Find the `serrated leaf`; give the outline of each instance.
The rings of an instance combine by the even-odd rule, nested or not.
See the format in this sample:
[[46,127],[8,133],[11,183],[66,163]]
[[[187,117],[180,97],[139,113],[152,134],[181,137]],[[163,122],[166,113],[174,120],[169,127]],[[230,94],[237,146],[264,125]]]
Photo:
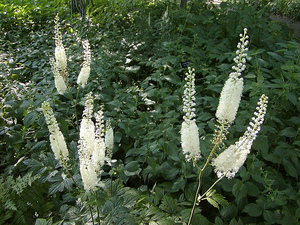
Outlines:
[[207,201],[213,206],[218,209],[219,209],[219,206],[218,201],[217,203],[214,199],[210,198],[206,198]]
[[179,211],[179,207],[177,205],[177,200],[172,198],[172,197],[165,195],[162,200],[162,204],[161,204],[160,208],[166,212],[172,215],[174,215]]

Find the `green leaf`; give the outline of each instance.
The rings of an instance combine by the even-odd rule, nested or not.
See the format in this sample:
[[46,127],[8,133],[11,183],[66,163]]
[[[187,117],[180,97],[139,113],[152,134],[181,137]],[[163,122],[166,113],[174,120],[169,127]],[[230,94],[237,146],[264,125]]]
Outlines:
[[179,210],[179,209],[177,205],[177,200],[172,198],[172,197],[165,195],[162,200],[162,204],[161,204],[160,208],[166,212],[172,215],[175,215]]
[[186,184],[186,180],[182,177],[181,177],[177,179],[174,183],[171,189],[171,192],[176,192],[180,190],[184,190],[185,184]]
[[24,124],[25,127],[27,128],[32,125],[37,118],[39,114],[35,111],[31,111],[33,112],[28,113],[24,118],[23,120]]
[[297,135],[297,131],[292,127],[288,127],[286,128],[280,132],[280,135],[283,136],[291,138],[295,137]]
[[127,176],[132,176],[137,175],[141,172],[141,168],[139,167],[139,163],[136,161],[132,161],[127,164],[126,165],[124,168],[124,174]]
[[247,188],[243,182],[239,181],[235,184],[234,185],[232,191],[233,195],[237,198],[238,202],[240,200],[247,195]]
[[35,225],[52,225],[53,224],[52,219],[53,218],[51,218],[47,220],[45,219],[37,219],[35,223]]
[[280,220],[281,216],[279,212],[275,211],[265,210],[264,209],[263,216],[265,220],[268,224],[280,224]]
[[286,92],[285,94],[286,96],[293,105],[296,105],[297,103],[297,98],[294,94],[290,92]]
[[261,215],[262,214],[262,210],[257,204],[253,203],[248,203],[250,204],[246,205],[243,211],[244,212],[248,213],[249,216],[253,217],[257,217]]
[[284,62],[285,60],[283,57],[278,54],[274,52],[267,52],[268,54],[277,60],[281,62]]
[[283,165],[287,173],[291,176],[297,179],[298,179],[298,174],[296,169],[292,163],[293,162],[291,162],[286,159],[283,160]]
[[259,189],[254,183],[250,182],[245,182],[245,183],[247,190],[247,194],[250,196],[254,196],[254,197],[259,195],[260,194],[260,190]]

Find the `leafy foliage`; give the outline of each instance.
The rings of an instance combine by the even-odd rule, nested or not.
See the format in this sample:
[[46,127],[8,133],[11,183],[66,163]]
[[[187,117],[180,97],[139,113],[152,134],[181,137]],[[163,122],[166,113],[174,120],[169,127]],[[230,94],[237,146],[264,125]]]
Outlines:
[[[292,32],[269,18],[265,8],[257,10],[251,5],[222,3],[219,8],[208,5],[202,1],[191,1],[185,10],[170,1],[99,1],[87,12],[90,17],[85,20],[67,17],[64,5],[59,9],[62,20],[63,40],[68,58],[69,92],[62,96],[56,92],[48,59],[54,54],[53,25],[52,19],[56,13],[55,9],[48,10],[43,6],[15,4],[8,7],[6,2],[0,3],[1,21],[1,30],[8,35],[0,38],[0,43],[4,46],[1,50],[0,156],[1,164],[1,201],[6,202],[1,208],[1,223],[9,224],[39,224],[84,223],[100,220],[105,224],[181,224],[187,221],[194,198],[197,182],[197,172],[191,163],[186,163],[181,152],[179,134],[182,112],[183,75],[187,68],[180,68],[180,62],[189,62],[196,70],[196,106],[197,122],[201,137],[201,151],[207,157],[215,121],[215,113],[221,88],[230,70],[238,35],[243,28],[247,26],[251,40],[249,64],[244,78],[245,86],[237,121],[231,129],[227,144],[234,142],[245,129],[258,96],[263,93],[269,96],[270,102],[266,121],[249,157],[236,178],[229,180],[222,180],[197,208],[192,224],[274,224],[299,223],[299,176],[300,172],[299,161],[299,77],[300,43]],[[110,118],[115,135],[112,165],[104,165],[101,179],[103,186],[93,193],[84,193],[79,173],[77,152],[78,126],[82,112],[84,95],[91,91],[95,96],[96,107],[104,103],[105,119]],[[43,100],[48,100],[56,111],[55,116],[68,144],[70,155],[70,174],[56,162],[50,150],[47,127],[40,108]],[[82,59],[80,41],[86,38],[90,40],[93,60],[91,76],[85,89],[77,89],[76,81]],[[203,175],[203,194],[216,178],[209,167]]]

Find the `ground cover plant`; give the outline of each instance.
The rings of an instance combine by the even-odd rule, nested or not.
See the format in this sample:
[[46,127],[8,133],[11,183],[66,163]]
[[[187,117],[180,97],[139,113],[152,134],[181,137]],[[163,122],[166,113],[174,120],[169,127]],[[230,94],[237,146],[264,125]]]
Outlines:
[[[218,8],[201,1],[191,1],[184,10],[172,1],[110,1],[111,7],[94,1],[96,7],[88,9],[87,14],[91,16],[84,19],[75,14],[67,18],[68,7],[59,7],[59,23],[62,43],[67,57],[66,70],[58,68],[56,77],[64,74],[67,89],[56,89],[58,82],[54,76],[55,66],[51,68],[50,58],[57,59],[55,49],[60,43],[55,42],[55,17],[57,10],[49,11],[51,15],[45,22],[39,21],[37,16],[30,22],[23,21],[8,29],[12,16],[1,14],[7,23],[1,23],[1,30],[19,36],[9,35],[1,37],[1,119],[0,141],[1,167],[0,198],[2,202],[0,224],[185,224],[299,224],[299,92],[299,77],[300,43],[292,31],[278,23],[270,20],[264,8],[258,9],[247,3],[229,5],[224,3]],[[266,118],[245,162],[232,179],[223,178],[215,184],[212,191],[205,193],[218,178],[211,163],[202,173],[199,194],[206,197],[195,208],[191,219],[191,213],[197,189],[199,172],[197,167],[203,168],[212,146],[216,121],[216,114],[223,85],[232,71],[238,43],[246,26],[249,37],[246,68],[242,74],[244,86],[235,121],[228,130],[227,139],[218,155],[228,147],[235,144],[246,130],[260,96],[264,94],[269,97]],[[98,179],[100,187],[95,190],[87,191],[79,162],[83,161],[80,151],[81,125],[84,117],[89,119],[103,132],[98,138],[103,143],[107,127],[97,124],[98,118],[89,118],[86,109],[87,93],[92,93],[88,99],[93,100],[94,112],[103,112],[102,120],[108,122],[113,130],[114,142],[111,152],[101,164],[101,175]],[[187,162],[181,145],[181,129],[184,113],[183,101],[186,73],[194,75],[195,88],[194,113],[200,139],[201,159],[194,162]],[[65,164],[52,151],[51,130],[42,110],[51,108],[69,153]],[[87,81],[77,78],[84,67],[91,69]]]

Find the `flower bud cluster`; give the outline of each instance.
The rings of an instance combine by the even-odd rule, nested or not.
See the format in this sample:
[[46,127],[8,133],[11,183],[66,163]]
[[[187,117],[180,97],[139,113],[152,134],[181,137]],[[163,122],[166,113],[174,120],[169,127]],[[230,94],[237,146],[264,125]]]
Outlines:
[[243,136],[234,144],[230,146],[216,158],[212,160],[212,164],[215,168],[214,170],[218,177],[226,176],[229,179],[233,178],[240,168],[244,163],[247,157],[250,152],[251,147],[253,143],[256,138],[264,119],[266,112],[268,100],[268,96],[262,95],[258,103],[258,107],[256,108],[257,112],[254,112],[254,116]]
[[68,151],[66,143],[63,135],[59,128],[58,124],[54,116],[53,110],[51,109],[50,104],[46,101],[42,102],[42,107],[45,118],[46,123],[50,132],[50,144],[56,160],[59,160],[62,164],[63,160],[64,162],[68,161]]
[[230,74],[229,76],[235,79],[236,79],[241,76],[241,74],[246,68],[246,61],[248,48],[247,47],[249,43],[248,38],[249,40],[249,36],[247,34],[247,28],[244,28],[244,33],[242,34],[240,34],[240,41],[237,46],[236,57],[234,58],[234,62],[237,64],[231,68],[235,71],[231,73]]
[[82,67],[77,80],[77,84],[82,86],[84,88],[87,83],[88,77],[89,79],[90,72],[91,56],[90,45],[88,40],[84,40],[82,43],[84,49],[83,56],[84,59]]
[[195,88],[195,72],[194,74],[195,69],[188,68],[188,72],[185,79],[186,82],[184,86],[183,105],[183,111],[185,114],[183,117],[184,120],[182,124],[180,134],[181,132],[181,141],[182,149],[187,161],[192,159],[196,160],[201,157],[199,137],[199,131],[195,119],[196,114],[195,113],[195,93],[196,95]]

